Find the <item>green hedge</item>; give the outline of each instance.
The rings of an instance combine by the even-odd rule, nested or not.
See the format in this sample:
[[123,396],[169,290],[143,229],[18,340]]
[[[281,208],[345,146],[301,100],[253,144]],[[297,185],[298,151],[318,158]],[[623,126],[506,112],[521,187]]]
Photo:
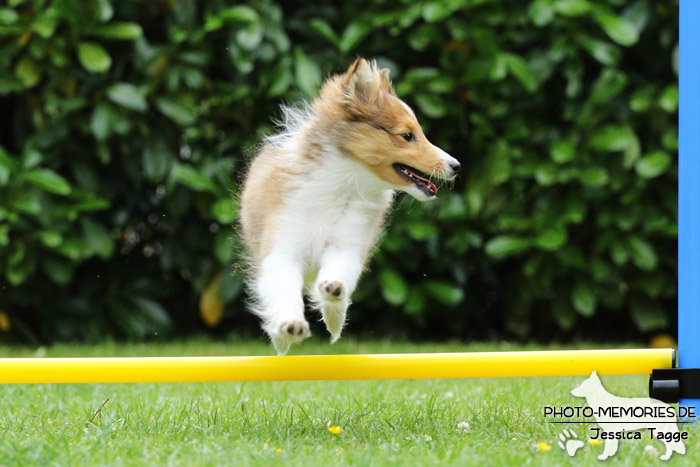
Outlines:
[[37,340],[164,336],[205,328],[204,321],[222,331],[256,329],[256,320],[245,311],[231,225],[238,214],[233,200],[246,158],[270,127],[280,103],[315,94],[323,77],[342,70],[358,55],[376,58],[391,69],[399,96],[416,109],[430,139],[463,161],[463,175],[451,190],[444,186],[436,202],[423,204],[401,197],[379,251],[355,295],[350,330],[429,337],[509,337],[565,338],[580,332],[589,337],[624,339],[673,326],[676,290],[677,78],[677,1],[627,0],[464,0],[342,3],[252,1],[245,4],[219,1],[8,0],[0,14],[0,339]]

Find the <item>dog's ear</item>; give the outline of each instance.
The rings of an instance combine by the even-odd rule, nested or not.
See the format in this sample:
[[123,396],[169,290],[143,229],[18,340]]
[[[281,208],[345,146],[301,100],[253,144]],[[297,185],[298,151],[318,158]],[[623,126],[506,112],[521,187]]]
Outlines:
[[348,76],[352,76],[358,69],[362,64],[363,66],[368,63],[367,62],[364,58],[360,57],[357,57],[349,67],[345,74]]
[[381,108],[382,102],[382,80],[381,73],[377,71],[376,65],[362,58],[358,58],[349,68],[345,75],[343,94],[343,103],[347,112],[352,119],[360,120],[369,118],[373,115]]
[[380,86],[381,90],[389,94],[396,96],[396,94],[391,81],[390,76],[390,71],[388,68],[380,69]]

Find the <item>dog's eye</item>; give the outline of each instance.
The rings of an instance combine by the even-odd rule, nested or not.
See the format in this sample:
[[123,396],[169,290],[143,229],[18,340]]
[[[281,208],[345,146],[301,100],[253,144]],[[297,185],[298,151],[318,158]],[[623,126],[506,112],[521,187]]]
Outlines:
[[415,135],[411,132],[407,133],[405,133],[401,135],[404,140],[408,142],[411,142],[416,140]]

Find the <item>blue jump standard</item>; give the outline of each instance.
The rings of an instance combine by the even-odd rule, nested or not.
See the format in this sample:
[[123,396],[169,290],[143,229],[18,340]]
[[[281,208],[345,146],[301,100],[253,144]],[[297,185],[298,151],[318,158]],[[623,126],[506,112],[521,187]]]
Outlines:
[[[678,227],[678,368],[700,368],[700,0],[681,0],[679,14],[679,150]],[[687,407],[694,406],[696,415],[699,411],[700,399],[681,399],[680,404]]]

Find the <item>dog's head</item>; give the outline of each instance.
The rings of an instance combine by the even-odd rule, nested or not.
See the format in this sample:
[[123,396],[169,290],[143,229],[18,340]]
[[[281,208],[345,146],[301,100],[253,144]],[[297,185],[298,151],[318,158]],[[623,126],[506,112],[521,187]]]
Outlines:
[[390,79],[388,69],[379,69],[376,64],[360,58],[355,61],[346,72],[327,81],[315,106],[317,111],[326,112],[332,111],[342,122],[342,130],[334,133],[335,143],[347,154],[361,163],[380,179],[392,185],[394,189],[405,191],[420,200],[426,200],[435,196],[437,189],[433,179],[450,180],[455,178],[460,165],[456,159],[428,141],[421,128],[412,109],[397,97]]
[[579,385],[573,389],[572,388],[571,394],[576,397],[580,397],[584,398],[593,393],[598,391],[602,386],[602,384],[598,376],[596,371],[594,370],[589,378],[585,380]]

